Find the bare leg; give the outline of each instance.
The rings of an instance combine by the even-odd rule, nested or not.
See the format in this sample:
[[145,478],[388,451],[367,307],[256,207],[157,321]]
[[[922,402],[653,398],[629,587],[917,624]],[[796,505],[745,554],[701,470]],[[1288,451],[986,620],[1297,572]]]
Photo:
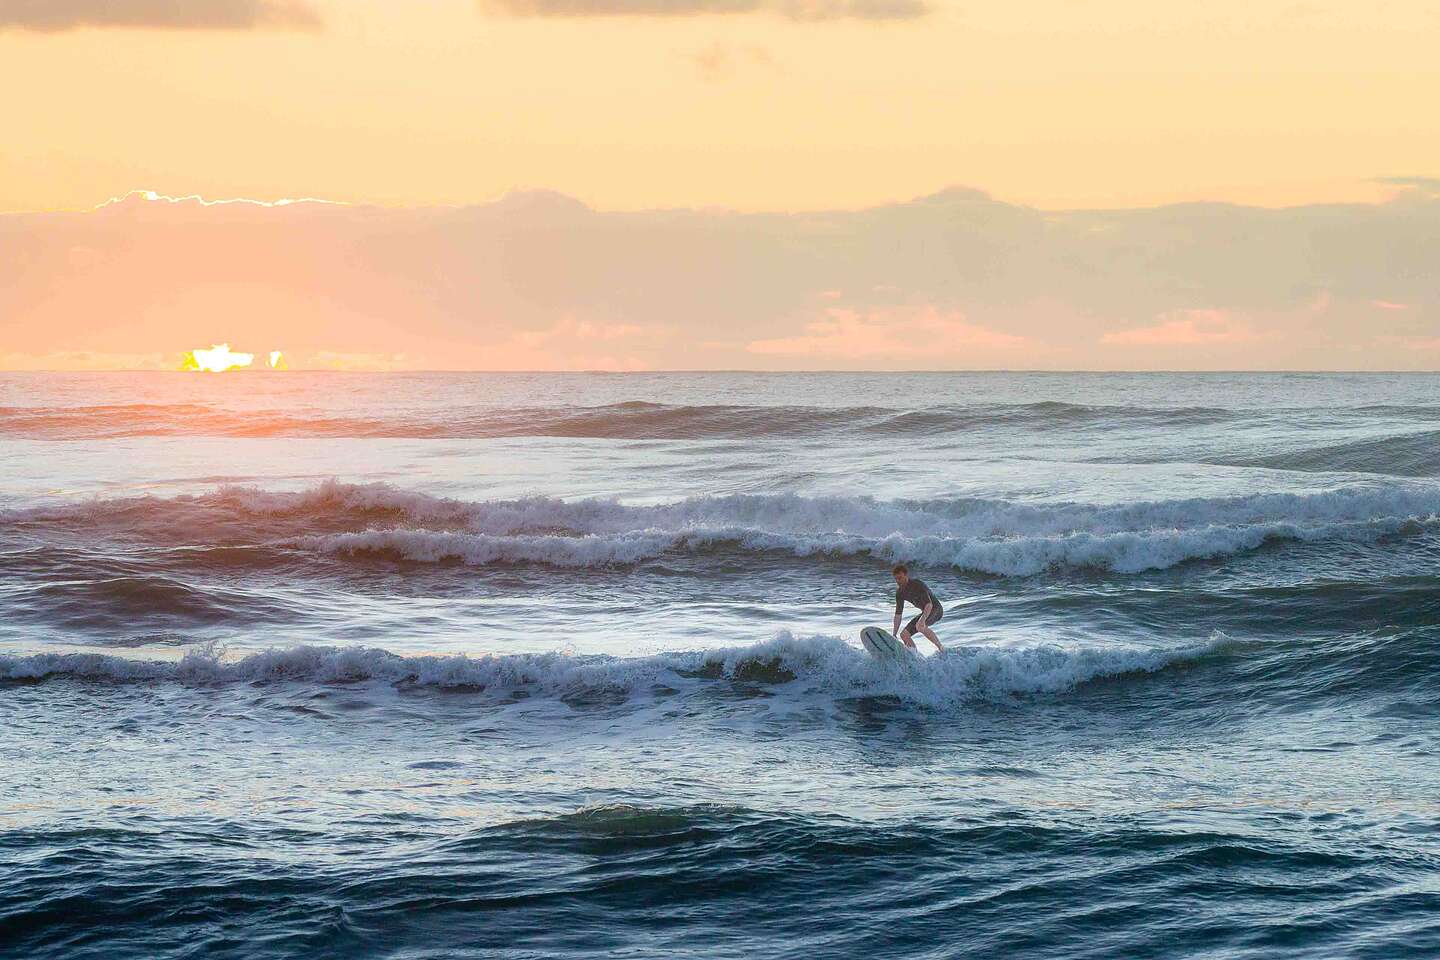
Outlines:
[[905,645],[913,650],[916,649],[915,645],[911,638],[912,635],[909,629],[902,632],[899,638]]
[[943,651],[943,647],[934,632],[930,627],[921,625],[919,629],[928,640],[933,643],[938,651]]

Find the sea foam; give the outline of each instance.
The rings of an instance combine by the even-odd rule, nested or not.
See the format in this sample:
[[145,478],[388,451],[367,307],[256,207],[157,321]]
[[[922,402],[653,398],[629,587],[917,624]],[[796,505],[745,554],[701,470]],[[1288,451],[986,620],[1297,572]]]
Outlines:
[[1440,486],[1423,481],[1358,484],[1317,493],[1280,493],[1113,504],[1022,502],[975,498],[882,501],[866,497],[802,496],[797,494],[708,496],[640,506],[613,499],[568,500],[545,497],[484,501],[450,499],[384,485],[328,482],[297,492],[228,486],[206,495],[168,499],[141,497],[4,512],[4,519],[31,524],[57,523],[102,536],[107,526],[169,539],[178,525],[190,530],[223,530],[232,542],[272,545],[337,556],[381,556],[415,563],[456,562],[476,565],[537,563],[565,567],[603,567],[638,563],[674,552],[775,552],[798,556],[872,556],[889,561],[912,561],[1005,576],[1025,576],[1056,568],[1093,568],[1125,573],[1167,568],[1186,561],[1237,554],[1273,542],[1343,541],[1369,542],[1431,530],[1440,511]]
[[232,660],[208,645],[175,662],[133,659],[102,654],[72,653],[0,655],[0,679],[13,681],[58,678],[121,683],[170,682],[196,686],[290,682],[316,684],[379,682],[508,694],[519,691],[565,699],[603,692],[632,696],[720,681],[756,683],[833,696],[889,696],[929,705],[1030,694],[1061,693],[1097,679],[1153,672],[1222,652],[1231,642],[1219,633],[1204,641],[1168,648],[1030,646],[1026,647],[958,646],[928,658],[891,663],[877,661],[855,646],[834,637],[796,637],[784,631],[771,640],[747,646],[622,658],[561,653],[431,656],[401,656],[376,647],[326,647],[310,645],[271,649]]

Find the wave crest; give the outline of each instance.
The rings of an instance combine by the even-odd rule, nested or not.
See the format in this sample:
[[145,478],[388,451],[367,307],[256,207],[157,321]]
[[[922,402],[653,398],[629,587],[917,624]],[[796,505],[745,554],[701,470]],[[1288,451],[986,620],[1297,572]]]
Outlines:
[[229,661],[213,646],[190,652],[178,662],[139,660],[102,654],[52,653],[0,656],[0,680],[29,681],[63,678],[93,682],[169,682],[201,686],[289,682],[323,684],[375,681],[506,695],[519,690],[555,698],[589,700],[599,695],[641,696],[660,688],[671,691],[716,681],[763,684],[838,697],[886,696],[930,706],[1032,694],[1062,693],[1095,680],[1153,672],[1222,652],[1230,642],[1218,633],[1206,642],[1170,649],[1106,647],[1068,649],[1056,646],[1013,648],[975,646],[951,648],[943,654],[908,663],[884,663],[835,637],[798,638],[782,632],[775,639],[750,646],[625,658],[558,653],[470,656],[401,656],[380,648],[300,646],[257,653]]
[[1093,568],[1125,573],[1167,568],[1189,560],[1234,555],[1276,541],[1372,541],[1424,532],[1438,523],[1440,487],[1422,481],[1363,484],[1312,494],[1279,493],[1119,504],[1027,503],[972,498],[881,501],[866,497],[806,497],[794,494],[707,496],[654,505],[633,505],[610,499],[568,500],[538,497],[504,501],[463,501],[375,484],[326,482],[304,491],[282,492],[230,486],[196,498],[103,500],[78,505],[0,512],[0,517],[27,531],[57,523],[73,534],[104,536],[108,529],[171,543],[177,529],[204,530],[227,546],[255,544],[344,557],[376,556],[413,562],[474,564],[538,563],[564,567],[603,567],[638,563],[674,552],[778,552],[795,556],[872,557],[947,566],[1001,576],[1026,576],[1057,568]]
[[397,411],[387,416],[257,409],[239,410],[201,404],[138,403],[49,407],[0,407],[0,435],[47,439],[83,439],[158,436],[430,438],[478,439],[528,436],[597,439],[797,438],[833,435],[870,435],[927,437],[1005,427],[1039,431],[1086,427],[1179,426],[1221,423],[1245,415],[1238,412],[1206,407],[1152,408],[1117,405],[1085,405],[1051,401],[1014,404],[950,404],[918,410],[873,406],[738,405],[724,404],[692,405],[629,401],[595,406],[483,407]]

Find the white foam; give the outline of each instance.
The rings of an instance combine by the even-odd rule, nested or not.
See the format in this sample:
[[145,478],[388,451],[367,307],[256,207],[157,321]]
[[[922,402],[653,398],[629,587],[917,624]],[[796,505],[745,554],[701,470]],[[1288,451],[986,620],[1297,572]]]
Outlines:
[[[868,554],[890,561],[918,561],[1001,575],[1030,575],[1056,567],[1091,567],[1122,572],[1162,569],[1190,559],[1216,557],[1252,550],[1268,541],[1374,540],[1435,523],[1440,509],[1440,484],[1428,481],[1379,481],[1309,494],[1278,493],[1226,498],[1197,498],[1112,505],[1024,503],[990,500],[879,501],[862,497],[805,497],[793,494],[696,497],[659,505],[631,505],[613,499],[563,500],[543,497],[476,502],[436,497],[379,484],[328,482],[307,490],[285,493],[230,486],[204,497],[96,501],[79,508],[81,521],[103,524],[106,510],[125,514],[123,523],[134,524],[141,513],[163,531],[173,523],[172,510],[220,510],[232,522],[237,514],[253,518],[256,539],[339,555],[386,553],[417,562],[456,561],[469,564],[542,563],[567,567],[599,567],[635,563],[677,550],[779,551],[799,556]],[[204,529],[200,522],[186,522],[187,529]]]
[[768,684],[804,696],[891,696],[917,703],[935,705],[1026,694],[1059,693],[1100,678],[1155,671],[1221,651],[1229,641],[1218,633],[1205,642],[1165,649],[1108,646],[1091,648],[970,646],[952,648],[944,654],[901,664],[882,663],[835,637],[796,638],[784,632],[772,640],[750,646],[629,658],[579,657],[560,653],[481,656],[399,656],[379,648],[302,646],[270,650],[229,661],[210,647],[191,652],[178,662],[147,661],[97,654],[0,655],[0,679],[18,680],[60,677],[109,682],[175,682],[199,687],[243,683],[347,683],[372,681],[509,693],[519,689],[557,697],[608,691],[632,695],[646,693],[659,684],[674,690],[727,679]]
[[343,555],[392,554],[413,562],[457,561],[470,565],[532,562],[564,567],[590,567],[628,564],[660,556],[676,545],[676,535],[623,534],[614,536],[497,536],[411,529],[376,529],[360,532],[335,534],[302,538],[295,543],[323,552]]
[[1128,573],[1167,568],[1184,561],[1228,555],[1255,549],[1270,540],[1342,540],[1372,542],[1422,523],[1433,525],[1434,521],[1385,519],[1365,522],[1304,525],[1288,522],[1099,534],[1079,533],[1055,537],[1014,537],[995,539],[890,536],[879,538],[842,535],[807,536],[728,528],[573,536],[500,536],[414,529],[379,529],[301,538],[294,543],[322,552],[352,556],[371,554],[391,555],[413,562],[457,562],[478,566],[506,563],[540,563],[563,567],[598,567],[631,564],[676,551],[698,551],[727,547],[751,552],[774,551],[800,556],[874,556],[890,562],[916,562],[933,566],[944,565],[1003,576],[1029,576],[1054,568],[1096,568]]

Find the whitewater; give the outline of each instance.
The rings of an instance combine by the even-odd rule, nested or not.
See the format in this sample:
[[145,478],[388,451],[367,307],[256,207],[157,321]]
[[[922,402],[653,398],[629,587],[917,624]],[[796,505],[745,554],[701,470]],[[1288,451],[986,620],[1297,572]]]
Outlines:
[[[0,957],[791,957],[1383,957],[1440,955],[1440,721],[1440,430],[1440,395],[1432,375],[1032,374],[259,374],[0,374]],[[943,650],[903,664],[873,661],[857,642],[862,625],[890,626],[893,563],[908,563],[944,601]]]

